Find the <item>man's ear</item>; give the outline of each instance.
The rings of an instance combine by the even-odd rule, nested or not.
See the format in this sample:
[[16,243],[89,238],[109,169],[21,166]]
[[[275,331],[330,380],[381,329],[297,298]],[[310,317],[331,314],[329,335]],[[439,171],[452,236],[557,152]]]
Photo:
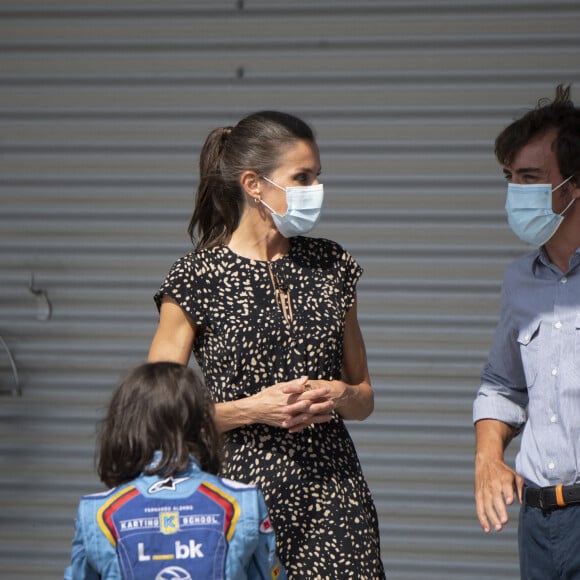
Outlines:
[[245,192],[253,198],[255,199],[259,199],[261,194],[261,181],[258,175],[255,171],[251,170],[245,170],[240,177],[240,183]]

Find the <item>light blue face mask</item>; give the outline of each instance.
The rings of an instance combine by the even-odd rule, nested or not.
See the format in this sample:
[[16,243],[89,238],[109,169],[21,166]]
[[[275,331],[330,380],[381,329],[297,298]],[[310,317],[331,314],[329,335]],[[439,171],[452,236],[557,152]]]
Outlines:
[[272,185],[286,192],[287,208],[287,212],[283,215],[278,214],[267,204],[261,200],[259,201],[270,210],[274,223],[281,234],[287,238],[308,233],[313,229],[318,222],[320,217],[324,195],[323,186],[322,184],[308,186],[290,186],[285,188],[280,186],[269,179],[264,177],[263,179]]
[[574,176],[570,176],[553,189],[551,184],[538,184],[524,185],[509,183],[505,207],[509,224],[513,232],[522,240],[536,246],[540,246],[544,244],[553,236],[564,219],[564,215],[574,202],[575,197],[559,215],[552,211],[552,193],[569,181]]

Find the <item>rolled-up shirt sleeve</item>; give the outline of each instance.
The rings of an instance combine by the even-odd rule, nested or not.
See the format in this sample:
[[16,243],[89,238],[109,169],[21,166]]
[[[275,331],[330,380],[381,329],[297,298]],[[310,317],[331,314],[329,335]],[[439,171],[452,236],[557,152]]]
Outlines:
[[500,315],[500,320],[496,328],[490,353],[481,375],[481,384],[473,405],[473,423],[483,419],[493,419],[501,421],[515,427],[518,431],[522,429],[527,419],[528,394],[518,340],[518,329],[511,316],[510,299],[514,294],[511,290],[509,277],[505,277],[502,289]]

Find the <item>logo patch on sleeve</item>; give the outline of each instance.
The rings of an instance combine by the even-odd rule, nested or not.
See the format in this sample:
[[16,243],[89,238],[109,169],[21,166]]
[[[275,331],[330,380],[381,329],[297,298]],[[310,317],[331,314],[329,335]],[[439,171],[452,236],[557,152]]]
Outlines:
[[267,534],[268,533],[273,533],[273,528],[270,520],[268,516],[261,522],[260,527],[260,532]]

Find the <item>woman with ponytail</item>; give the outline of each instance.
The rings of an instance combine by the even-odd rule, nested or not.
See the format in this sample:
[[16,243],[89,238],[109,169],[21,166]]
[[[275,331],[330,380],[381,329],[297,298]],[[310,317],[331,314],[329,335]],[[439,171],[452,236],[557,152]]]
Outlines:
[[352,256],[335,242],[306,236],[319,220],[324,193],[319,178],[321,166],[318,148],[311,128],[296,116],[267,110],[242,119],[235,127],[217,128],[209,134],[202,149],[199,166],[200,176],[189,230],[195,250],[176,261],[155,297],[161,318],[149,351],[149,361],[172,361],[187,364],[193,351],[215,404],[215,421],[225,440],[222,474],[233,480],[258,485],[265,496],[276,533],[278,552],[290,578],[350,578],[376,580],[384,579],[375,506],[344,420],[363,420],[371,414],[374,404],[364,344],[357,317],[356,285],[362,271]]

